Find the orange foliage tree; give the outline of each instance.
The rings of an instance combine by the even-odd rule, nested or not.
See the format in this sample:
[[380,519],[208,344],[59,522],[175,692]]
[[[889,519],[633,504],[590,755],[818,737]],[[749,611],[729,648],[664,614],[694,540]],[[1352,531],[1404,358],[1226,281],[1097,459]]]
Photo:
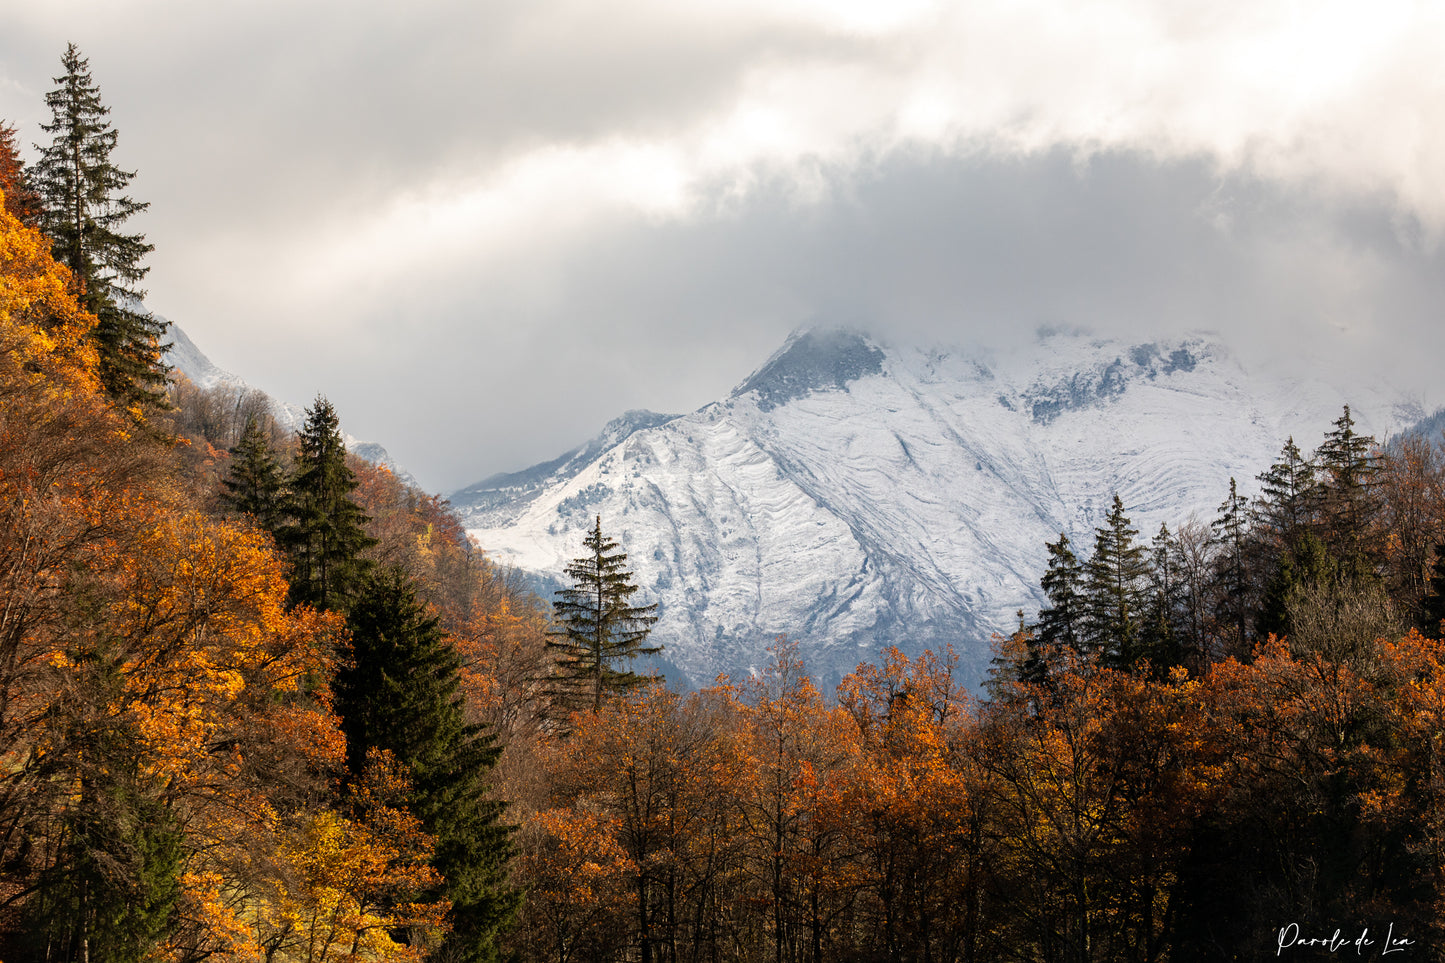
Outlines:
[[[406,813],[338,798],[332,789],[345,749],[327,695],[340,620],[305,609],[286,610],[281,564],[264,538],[248,528],[208,518],[193,507],[165,449],[150,437],[138,440],[101,392],[87,335],[95,321],[67,294],[67,273],[50,260],[47,240],[0,210],[0,785],[0,956],[41,953],[183,960],[317,958],[313,950],[273,941],[267,924],[308,901],[328,918],[333,946],[394,955],[387,934],[394,925],[440,926],[444,906],[410,905],[396,896],[430,856],[430,841],[415,832]],[[321,856],[346,880],[346,900],[318,901]]]

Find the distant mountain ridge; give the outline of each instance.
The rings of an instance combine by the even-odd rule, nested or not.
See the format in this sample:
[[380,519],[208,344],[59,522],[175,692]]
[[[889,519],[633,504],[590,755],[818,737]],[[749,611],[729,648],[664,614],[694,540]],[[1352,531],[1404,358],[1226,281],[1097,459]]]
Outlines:
[[1247,371],[1211,336],[1131,344],[1058,331],[1014,351],[894,346],[857,332],[819,328],[800,331],[726,397],[681,417],[630,411],[585,445],[540,466],[464,488],[450,499],[479,544],[500,561],[549,577],[560,575],[596,514],[623,545],[647,600],[660,603],[654,638],[693,684],[707,683],[716,672],[744,673],[767,662],[766,648],[782,633],[798,641],[811,670],[826,682],[894,643],[908,651],[954,643],[975,679],[983,678],[991,635],[1013,630],[1019,608],[1034,616],[1047,541],[1063,532],[1086,547],[1116,491],[1144,539],[1192,514],[1212,518],[1234,476],[1247,493],[1290,435],[1310,449],[1349,402],[1362,430],[1384,438],[1421,419],[1419,404],[1375,386],[1355,385],[1347,392],[1327,384]]
[[[164,357],[165,362],[199,388],[208,389],[223,386],[240,391],[259,391],[243,379],[216,366],[194,343],[182,328],[173,322],[168,322],[167,339],[171,343]],[[419,487],[413,476],[393,459],[385,448],[378,443],[358,439],[343,430],[343,438],[348,450],[359,457],[388,468],[405,483]],[[280,425],[292,432],[298,432],[305,422],[305,407],[288,401],[281,401],[261,391],[268,399],[272,415]]]
[[663,425],[677,417],[644,410],[630,410],[607,424],[596,437],[552,460],[515,473],[499,473],[454,493],[451,497],[454,503],[467,504],[467,518],[471,523],[490,526],[504,524],[514,518],[535,498],[548,489],[567,482],[606,452],[638,431]]

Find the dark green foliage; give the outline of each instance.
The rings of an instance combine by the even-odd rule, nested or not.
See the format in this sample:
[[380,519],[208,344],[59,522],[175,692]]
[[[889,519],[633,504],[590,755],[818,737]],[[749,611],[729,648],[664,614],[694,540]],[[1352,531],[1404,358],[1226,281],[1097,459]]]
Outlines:
[[298,447],[283,512],[285,519],[276,532],[277,540],[288,556],[292,603],[345,612],[360,589],[371,565],[361,554],[377,542],[362,528],[369,519],[349,496],[358,484],[346,461],[346,452],[335,410],[324,397],[318,396],[298,437]]
[[71,715],[62,723],[66,741],[47,767],[54,782],[74,786],[72,799],[58,813],[59,828],[51,836],[57,847],[50,853],[34,898],[26,903],[28,943],[35,959],[88,959],[94,963],[135,963],[148,958],[175,924],[182,857],[182,836],[173,814],[141,775],[137,752],[138,734],[126,722],[93,709],[117,694],[121,680],[115,658],[88,650],[71,655],[97,701],[78,700],[56,709],[57,715]]
[[1339,566],[1322,540],[1308,530],[1299,537],[1292,548],[1280,556],[1274,573],[1266,587],[1259,611],[1257,626],[1261,638],[1272,634],[1283,637],[1294,634],[1290,613],[1291,601],[1303,587],[1329,586],[1338,582],[1341,577]]
[[1266,471],[1257,476],[1261,489],[1252,512],[1252,527],[1257,536],[1267,538],[1275,544],[1286,549],[1292,546],[1311,523],[1318,496],[1318,486],[1315,465],[1303,457],[1291,436],[1282,449],[1279,459]]
[[413,784],[406,804],[437,842],[433,864],[443,878],[442,893],[453,902],[453,931],[437,959],[480,961],[496,959],[496,934],[511,921],[521,897],[506,884],[511,828],[500,823],[504,805],[488,798],[486,778],[501,751],[479,727],[465,724],[459,686],[460,658],[416,596],[409,578],[398,568],[386,568],[370,578],[350,613],[351,660],[336,678],[337,707],[347,739],[348,769],[359,779],[371,749],[387,750],[409,770]]
[[583,541],[588,554],[571,561],[565,572],[574,581],[574,587],[557,591],[553,609],[559,626],[550,633],[548,644],[555,657],[556,700],[563,705],[601,707],[604,696],[633,688],[646,680],[631,671],[618,668],[619,664],[640,654],[660,653],[661,647],[645,647],[643,643],[656,620],[656,605],[634,606],[629,601],[637,589],[626,566],[626,552],[617,551],[618,543],[602,534],[599,515],[592,533]]
[[1084,599],[1085,603],[1088,647],[1106,666],[1127,667],[1135,665],[1142,658],[1141,643],[1148,571],[1143,547],[1134,540],[1138,533],[1125,515],[1121,499],[1116,494],[1104,525],[1096,529],[1094,553],[1085,567]]
[[1168,670],[1183,663],[1182,640],[1178,625],[1183,604],[1184,589],[1178,569],[1178,547],[1166,524],[1161,524],[1160,530],[1152,542],[1149,555],[1148,592],[1140,633],[1139,657],[1148,662],[1156,676],[1163,677]]
[[1071,549],[1066,534],[1060,533],[1058,542],[1045,544],[1049,555],[1048,567],[1041,581],[1041,586],[1049,602],[1048,606],[1040,611],[1028,657],[1021,669],[1020,680],[1034,684],[1042,683],[1057,668],[1066,652],[1078,657],[1083,654],[1084,603],[1081,594],[1083,569]]
[[232,459],[222,498],[236,511],[253,516],[260,525],[268,531],[275,532],[280,524],[285,490],[282,469],[258,420],[252,417],[247,420],[246,426],[236,446],[230,449]]
[[1216,580],[1219,594],[1218,619],[1225,643],[1222,650],[1227,654],[1244,655],[1248,651],[1250,640],[1252,581],[1249,560],[1249,514],[1246,500],[1238,492],[1235,479],[1230,477],[1228,496],[1219,509],[1219,515],[1211,524],[1213,542],[1218,552],[1216,564]]
[[1368,529],[1381,507],[1375,481],[1378,466],[1373,453],[1375,443],[1372,436],[1356,434],[1348,404],[1315,455],[1324,479],[1319,491],[1318,508],[1326,544],[1345,570],[1355,577],[1374,567]]
[[88,959],[94,963],[138,963],[149,958],[172,926],[180,891],[179,876],[182,858],[181,834],[167,808],[140,793],[117,772],[98,785],[85,785],[78,806],[67,818],[68,839],[58,861],[41,879],[41,888],[33,902],[32,940],[45,943],[44,956],[51,959]]
[[166,324],[138,307],[145,293],[138,285],[148,271],[141,262],[153,248],[141,234],[123,234],[123,223],[149,206],[123,194],[134,174],[115,166],[110,157],[118,136],[105,118],[109,112],[89,71],[88,62],[71,43],[62,58],[63,75],[54,79],[58,86],[45,97],[53,119],[41,129],[53,137],[34,169],[33,184],[44,202],[41,228],[52,241],[54,258],[71,270],[80,302],[100,320],[93,334],[99,350],[101,379],[111,397],[126,408],[164,410],[168,367],[162,362]]

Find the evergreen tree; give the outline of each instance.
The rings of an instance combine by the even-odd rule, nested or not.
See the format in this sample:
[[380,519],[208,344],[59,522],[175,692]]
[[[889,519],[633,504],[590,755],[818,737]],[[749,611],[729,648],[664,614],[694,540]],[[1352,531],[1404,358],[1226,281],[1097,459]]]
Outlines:
[[131,723],[99,709],[119,699],[122,685],[118,660],[114,655],[86,647],[68,653],[74,664],[76,693],[84,693],[53,710],[64,734],[64,746],[41,764],[51,778],[74,788],[69,804],[58,814],[58,843],[52,862],[40,875],[35,898],[25,903],[26,927],[34,959],[88,960],[92,963],[137,963],[152,958],[163,938],[175,926],[183,855],[181,830],[153,784],[142,775],[139,734]]
[[1247,650],[1252,588],[1248,553],[1249,519],[1247,501],[1238,493],[1236,480],[1231,476],[1228,496],[1219,509],[1219,515],[1211,524],[1212,540],[1219,551],[1216,563],[1215,581],[1219,594],[1217,617],[1235,653],[1242,655]]
[[1254,531],[1269,537],[1281,551],[1291,548],[1313,520],[1313,510],[1317,497],[1316,467],[1303,456],[1291,436],[1282,449],[1279,460],[1256,478],[1262,485],[1252,513]]
[[140,263],[153,248],[141,234],[122,233],[124,222],[149,207],[123,193],[135,173],[122,170],[110,160],[118,136],[105,118],[110,110],[102,104],[99,90],[90,75],[88,62],[71,43],[62,58],[63,75],[53,79],[58,86],[45,97],[53,119],[41,129],[54,137],[49,147],[36,147],[42,153],[34,172],[34,186],[45,204],[41,228],[52,241],[54,258],[71,270],[79,302],[99,319],[93,334],[101,357],[100,375],[108,392],[119,404],[136,412],[166,407],[167,367],[162,361],[166,324],[138,307],[145,293],[137,286],[149,270]]
[[306,414],[283,508],[285,519],[275,534],[290,563],[291,603],[345,612],[362,585],[371,564],[361,554],[377,542],[362,528],[369,519],[349,496],[358,484],[346,461],[346,453],[335,409],[320,395]]
[[1373,573],[1368,532],[1381,506],[1374,480],[1377,466],[1373,451],[1375,443],[1371,436],[1356,434],[1350,409],[1347,404],[1315,455],[1325,479],[1318,500],[1325,541],[1347,577],[1358,579]]
[[461,659],[439,628],[437,619],[426,612],[405,572],[393,566],[371,576],[347,618],[351,631],[351,658],[336,678],[337,708],[347,740],[348,770],[360,779],[370,750],[387,750],[409,769],[412,783],[406,804],[436,841],[433,864],[442,878],[441,893],[453,903],[451,936],[433,958],[484,962],[497,958],[496,936],[511,921],[521,897],[507,885],[507,863],[511,855],[510,828],[502,824],[503,804],[489,798],[486,780],[501,750],[479,726],[466,724],[459,688]]
[[1162,677],[1171,668],[1183,663],[1181,636],[1178,625],[1184,587],[1178,569],[1178,547],[1166,524],[1161,524],[1159,532],[1152,541],[1149,554],[1148,597],[1141,628],[1140,656],[1149,661],[1156,675]]
[[1041,580],[1041,587],[1050,605],[1040,611],[1028,658],[1021,670],[1021,680],[1035,684],[1044,682],[1058,667],[1065,651],[1077,656],[1083,655],[1083,631],[1084,613],[1081,593],[1083,570],[1071,549],[1067,536],[1061,532],[1057,543],[1045,543],[1049,556],[1047,569]]
[[271,448],[266,433],[254,416],[248,419],[244,431],[236,446],[230,449],[232,458],[222,498],[237,511],[251,515],[266,530],[275,533],[280,523],[285,488],[282,468]]
[[1096,529],[1094,552],[1085,569],[1085,601],[1089,647],[1104,664],[1116,667],[1129,667],[1139,662],[1142,622],[1145,605],[1148,569],[1143,547],[1134,540],[1138,533],[1125,515],[1120,497],[1116,494],[1104,525]]
[[1308,529],[1296,541],[1293,546],[1278,558],[1274,572],[1265,588],[1257,620],[1258,633],[1264,638],[1271,634],[1282,637],[1293,636],[1293,627],[1290,615],[1290,603],[1301,589],[1335,585],[1341,578],[1339,567],[1320,538]]
[[645,647],[643,643],[656,620],[656,604],[636,607],[629,602],[638,589],[625,565],[627,557],[616,541],[603,535],[599,515],[594,529],[583,542],[588,554],[572,560],[565,572],[574,582],[573,587],[557,591],[553,609],[559,626],[549,633],[548,647],[554,654],[558,702],[565,704],[590,704],[594,711],[599,710],[605,695],[628,690],[646,681],[631,670],[617,667],[625,660],[661,651],[661,647]]

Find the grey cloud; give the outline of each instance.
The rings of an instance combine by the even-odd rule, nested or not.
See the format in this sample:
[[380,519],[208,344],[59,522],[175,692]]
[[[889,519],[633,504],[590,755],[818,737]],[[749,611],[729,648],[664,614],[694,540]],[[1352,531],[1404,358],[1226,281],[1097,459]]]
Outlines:
[[1100,156],[1082,167],[1069,155],[1056,153],[1030,159],[921,157],[884,163],[822,203],[800,205],[786,183],[761,191],[730,213],[687,222],[613,224],[592,243],[557,250],[528,277],[500,276],[481,263],[473,277],[420,297],[377,304],[365,322],[366,342],[387,346],[330,368],[341,384],[329,391],[358,432],[379,438],[430,484],[448,489],[554,456],[628,408],[687,411],[725,394],[801,323],[845,323],[897,339],[986,344],[1031,337],[1040,324],[1082,325],[1106,334],[1144,340],[1202,328],[1218,331],[1252,364],[1353,365],[1363,377],[1394,376],[1427,391],[1430,359],[1442,348],[1435,312],[1445,290],[1439,254],[1402,238],[1388,212],[1216,174],[1205,162],[1162,166],[1136,155]]
[[[217,218],[276,230],[297,216],[327,217],[434,183],[470,179],[519,151],[542,145],[674,130],[728,104],[742,75],[759,62],[857,54],[856,44],[807,31],[726,20],[700,32],[665,11],[581,2],[542,4],[513,0],[497,3],[153,4],[142,19],[108,24],[104,32],[37,16],[13,24],[1,73],[47,90],[66,40],[74,40],[89,57],[107,100],[122,118],[122,151],[154,203],[158,233],[204,231]],[[32,103],[6,115],[43,119],[43,109]]]
[[685,411],[726,393],[802,322],[843,322],[900,338],[963,341],[1029,337],[1038,324],[1061,323],[1142,338],[1198,327],[1218,330],[1256,363],[1344,363],[1428,389],[1442,344],[1436,317],[1445,285],[1440,253],[1386,197],[1348,196],[1320,185],[1259,180],[1220,170],[1209,157],[1164,161],[1145,152],[1084,155],[1064,150],[1023,157],[917,148],[871,157],[857,147],[843,167],[814,162],[815,196],[800,191],[798,171],[757,170],[754,191],[701,205],[692,216],[660,220],[611,211],[537,248],[467,253],[294,300],[320,256],[298,239],[329,234],[404,195],[467,181],[531,147],[684,130],[725,109],[750,72],[772,66],[905,57],[907,48],[740,17],[704,32],[674,15],[577,0],[559,5],[512,0],[479,5],[149,3],[144,17],[63,15],[64,3],[0,15],[0,117],[34,125],[67,39],[87,53],[121,134],[117,162],[139,170],[133,193],[154,205],[139,226],[157,246],[150,283],[153,304],[183,325],[216,362],[292,402],[328,393],[352,433],[382,442],[430,487],[443,491],[557,455],[627,408]]

